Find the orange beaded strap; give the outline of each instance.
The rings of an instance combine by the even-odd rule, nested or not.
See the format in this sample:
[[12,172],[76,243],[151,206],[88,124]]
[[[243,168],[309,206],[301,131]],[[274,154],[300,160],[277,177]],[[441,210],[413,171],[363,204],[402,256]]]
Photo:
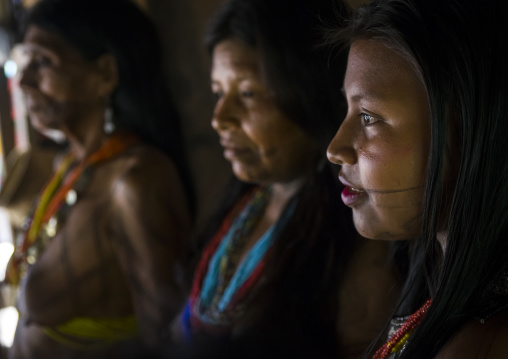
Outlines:
[[[67,155],[58,169],[45,187],[40,196],[34,212],[28,220],[23,241],[18,247],[9,264],[6,274],[6,281],[11,284],[18,285],[24,271],[21,267],[26,267],[34,261],[29,259],[28,253],[40,240],[39,232],[43,226],[51,224],[51,221],[57,213],[66,197],[71,194],[71,190],[86,168],[99,164],[121,153],[131,146],[139,141],[138,137],[132,134],[126,133],[119,133],[109,137],[98,150],[86,158],[81,162],[67,175],[66,174],[71,166],[76,160],[72,154]],[[56,235],[56,227],[51,231],[50,236]]]
[[409,317],[403,324],[389,339],[383,346],[379,348],[377,352],[374,354],[373,359],[387,359],[392,353],[396,353],[400,351],[404,347],[415,328],[416,328],[420,325],[432,303],[432,299],[428,299],[420,309]]

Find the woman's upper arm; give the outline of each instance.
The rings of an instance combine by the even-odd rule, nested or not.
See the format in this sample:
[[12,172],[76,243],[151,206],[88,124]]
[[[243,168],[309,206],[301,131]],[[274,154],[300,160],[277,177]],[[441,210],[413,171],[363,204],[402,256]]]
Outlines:
[[131,290],[131,294],[141,331],[147,338],[159,336],[164,327],[180,310],[187,293],[185,262],[190,246],[190,218],[182,184],[174,166],[169,162],[149,160],[147,161],[138,161],[119,177],[113,187],[113,210],[115,241],[119,260]]

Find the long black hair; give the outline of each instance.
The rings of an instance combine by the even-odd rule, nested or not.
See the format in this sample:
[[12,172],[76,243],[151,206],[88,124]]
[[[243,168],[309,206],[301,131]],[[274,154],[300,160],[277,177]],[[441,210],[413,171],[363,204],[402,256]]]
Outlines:
[[[342,67],[328,67],[331,59],[327,50],[318,46],[322,39],[323,29],[331,23],[338,24],[336,14],[345,17],[348,13],[342,2],[293,0],[230,0],[220,8],[210,23],[205,42],[210,53],[222,41],[236,37],[260,53],[260,67],[264,81],[273,92],[277,106],[296,124],[309,134],[322,149],[320,160],[310,178],[292,201],[296,202],[294,213],[275,242],[272,254],[268,260],[263,278],[247,301],[247,314],[239,319],[244,327],[246,321],[258,330],[254,335],[295,349],[292,354],[298,357],[331,353],[336,350],[336,308],[339,283],[354,248],[356,235],[349,210],[340,202],[338,182],[326,158],[326,148],[345,115],[345,105],[341,91],[346,59],[346,53],[337,53],[333,60],[342,63]],[[204,237],[206,241],[215,233],[226,214],[242,195],[254,185],[238,181],[236,177],[228,187],[220,207]]]
[[110,105],[113,109],[115,125],[135,133],[148,143],[160,149],[174,161],[182,177],[188,195],[190,207],[194,209],[194,191],[184,149],[180,120],[163,75],[163,57],[158,34],[152,21],[131,0],[41,0],[29,11],[25,19],[24,28],[34,25],[43,29],[61,36],[80,53],[84,60],[91,61],[106,53],[113,55],[117,63],[119,75],[119,84],[112,96]]
[[[508,33],[502,24],[507,7],[505,2],[496,0],[485,3],[473,0],[380,0],[359,9],[346,28],[339,31],[337,39],[349,44],[358,39],[372,39],[381,41],[407,59],[421,78],[428,94],[431,128],[431,142],[423,207],[422,236],[416,240],[415,262],[408,279],[403,300],[413,312],[429,297],[433,297],[433,303],[427,315],[410,340],[401,358],[430,358],[435,356],[444,345],[465,323],[478,315],[482,308],[482,296],[507,268],[508,224],[508,125],[508,67],[503,57],[508,40]],[[444,256],[436,241],[437,233],[443,229],[447,231],[446,248]]]

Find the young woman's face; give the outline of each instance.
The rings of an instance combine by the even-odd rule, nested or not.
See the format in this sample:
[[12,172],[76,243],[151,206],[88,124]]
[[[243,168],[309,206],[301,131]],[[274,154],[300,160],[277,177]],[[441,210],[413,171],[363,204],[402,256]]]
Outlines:
[[242,181],[257,183],[285,183],[293,181],[306,174],[317,160],[318,148],[312,139],[277,107],[272,91],[266,85],[261,76],[258,52],[237,39],[229,39],[221,42],[214,49],[211,75],[212,89],[217,98],[212,120],[212,126],[219,135],[225,158],[231,162],[234,174]]
[[352,208],[355,226],[361,235],[373,239],[402,240],[416,237],[420,232],[423,196],[430,142],[430,126],[429,109],[426,91],[416,72],[407,60],[389,48],[382,41],[368,40],[356,40],[351,46],[344,83],[344,90],[348,105],[347,116],[329,146],[328,151],[329,160],[341,166],[339,179],[345,186],[342,196],[343,202]]

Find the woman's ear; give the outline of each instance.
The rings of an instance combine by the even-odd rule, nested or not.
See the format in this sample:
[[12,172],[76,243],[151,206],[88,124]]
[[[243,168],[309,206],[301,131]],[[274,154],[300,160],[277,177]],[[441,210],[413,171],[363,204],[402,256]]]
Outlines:
[[114,56],[110,54],[104,54],[99,57],[95,62],[96,67],[98,71],[99,76],[99,80],[98,93],[101,97],[108,98],[111,96],[117,87],[119,82],[118,72],[118,68],[116,60]]

